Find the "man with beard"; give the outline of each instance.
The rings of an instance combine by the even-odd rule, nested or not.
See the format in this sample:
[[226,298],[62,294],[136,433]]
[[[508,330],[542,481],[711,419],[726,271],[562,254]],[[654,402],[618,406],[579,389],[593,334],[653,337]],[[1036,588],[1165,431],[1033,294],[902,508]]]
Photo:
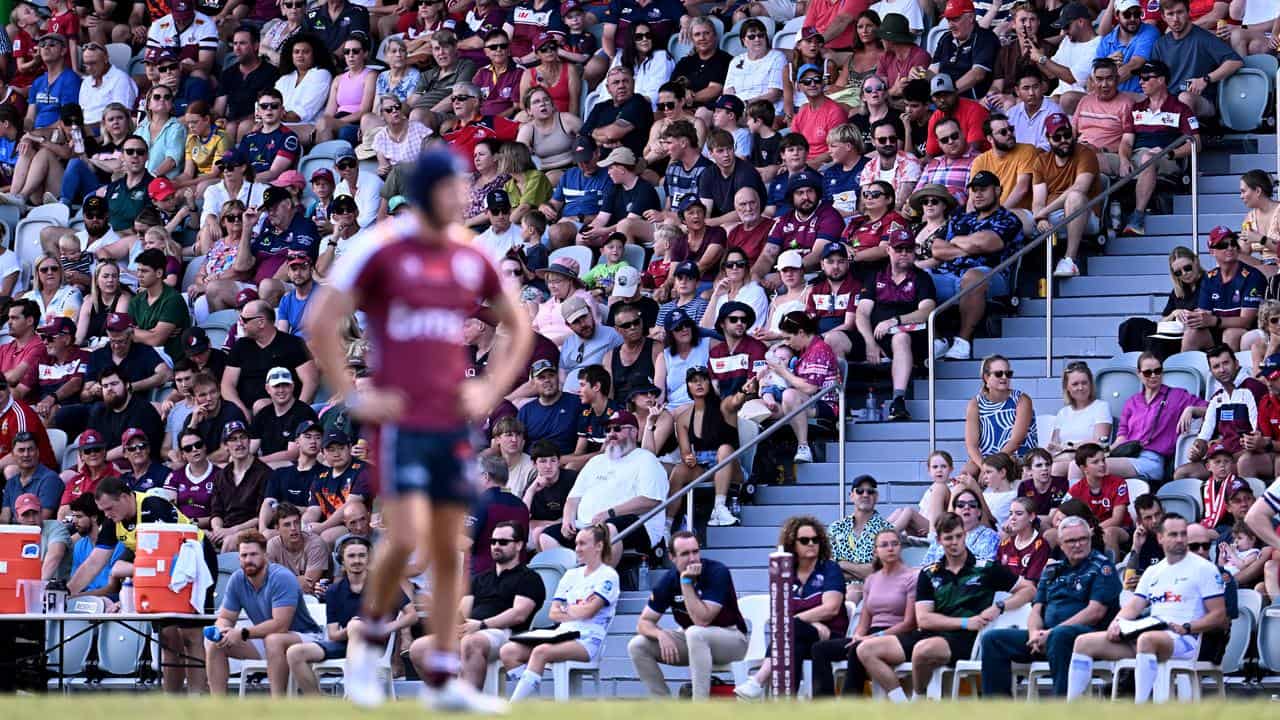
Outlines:
[[937,75],[932,78],[930,85],[931,96],[936,108],[929,121],[926,155],[933,157],[940,155],[942,151],[938,137],[938,124],[945,119],[953,119],[959,124],[966,143],[971,151],[979,152],[984,149],[985,141],[983,131],[983,123],[989,115],[988,110],[976,101],[959,95],[956,85],[948,75]]
[[[1141,0],[1114,0],[1115,28],[1103,36],[1096,51],[1096,57],[1110,59],[1115,65],[1117,70],[1118,90],[1133,98],[1143,94],[1137,75],[1139,70],[1151,56],[1160,33],[1155,25],[1143,22],[1144,15]],[[1104,18],[1102,28],[1107,24]]]
[[223,431],[223,442],[228,446],[229,462],[214,473],[214,485],[211,500],[211,539],[222,552],[233,552],[237,543],[237,537],[241,532],[255,528],[257,523],[257,512],[261,505],[266,480],[271,471],[250,452],[250,437],[244,424],[237,420],[227,424]]
[[905,396],[916,359],[928,358],[927,335],[924,328],[910,329],[924,323],[936,304],[936,291],[930,273],[915,267],[915,241],[910,231],[900,230],[891,234],[889,241],[889,262],[874,274],[857,302],[856,325],[865,345],[867,362],[875,365],[887,354],[891,358],[892,396],[889,419],[895,421],[911,419],[905,404]]
[[1100,40],[1092,23],[1095,13],[1078,2],[1071,2],[1064,9],[1053,27],[1062,29],[1064,34],[1058,49],[1050,59],[1041,51],[1032,53],[1030,59],[1037,63],[1050,81],[1055,80],[1060,81],[1053,95],[1068,115],[1074,111],[1085,92],[1092,61],[1095,57]]
[[[1101,192],[1098,160],[1093,149],[1078,143],[1069,118],[1064,113],[1054,113],[1045,120],[1045,133],[1050,143],[1050,151],[1039,153],[1033,189],[1032,208],[1038,231],[1045,232],[1062,222],[1068,215],[1083,207]],[[1054,277],[1073,277],[1081,274],[1075,261],[1084,235],[1096,235],[1102,230],[1098,213],[1101,208],[1095,208],[1073,218],[1067,226],[1067,244],[1064,257],[1059,260],[1054,271]]]
[[745,252],[750,263],[757,262],[762,253],[773,224],[771,220],[763,215],[761,209],[761,197],[753,187],[743,187],[736,192],[734,198],[734,206],[740,222],[729,231],[725,250],[740,248]]
[[563,318],[573,332],[561,347],[559,369],[562,387],[566,393],[577,393],[579,388],[579,371],[591,365],[600,365],[603,361],[605,354],[621,345],[623,340],[615,329],[598,323],[588,302],[576,294],[565,301],[561,309]]
[[1078,142],[1093,149],[1097,155],[1099,171],[1113,178],[1118,177],[1119,160],[1118,153],[1124,130],[1124,119],[1131,116],[1133,101],[1129,94],[1120,92],[1117,87],[1119,73],[1116,63],[1110,58],[1102,57],[1094,61],[1091,73],[1091,89],[1076,106],[1072,124],[1076,129]]
[[817,269],[826,247],[832,243],[838,243],[844,227],[844,220],[836,210],[822,198],[822,176],[811,170],[805,170],[790,178],[787,194],[790,198],[791,210],[776,220],[761,254],[752,270],[753,277],[768,289],[776,288],[780,283],[776,274],[768,278],[779,255],[785,250],[797,250],[803,254],[804,270],[809,271]]
[[[82,403],[89,403],[102,398],[101,375],[108,368],[117,368],[134,392],[143,393],[166,384],[171,377],[171,370],[154,348],[134,341],[133,336],[134,323],[128,314],[108,313],[105,326],[108,341],[106,346],[92,352],[89,358],[83,388],[79,396]],[[59,411],[56,426],[67,429],[63,419],[64,412],[74,408],[66,406]]]
[[[1212,441],[1226,448],[1233,462],[1242,451],[1242,438],[1260,427],[1259,401],[1268,394],[1266,386],[1256,378],[1248,376],[1238,381],[1240,366],[1232,349],[1226,345],[1215,345],[1205,352],[1211,373],[1219,386],[1205,406],[1185,411],[1187,419],[1203,417],[1203,422],[1195,440],[1187,451],[1187,463],[1174,471],[1174,479],[1194,477],[1202,481],[1211,475],[1205,465]],[[1221,508],[1214,510],[1206,504],[1202,511],[1207,515],[1221,512]],[[1245,469],[1258,470],[1267,469],[1251,467],[1254,462],[1245,462]],[[1225,496],[1214,501],[1225,501]]]
[[1002,193],[999,200],[1001,205],[1010,210],[1028,210],[1031,206],[1033,173],[1037,159],[1036,149],[1032,146],[1016,142],[1012,125],[1005,115],[997,113],[989,116],[983,124],[983,131],[991,147],[976,158],[971,166],[971,177],[985,172],[993,174],[998,178]]
[[[920,161],[913,155],[901,149],[900,136],[896,121],[890,118],[885,118],[873,124],[871,132],[875,153],[865,165],[859,178],[859,186],[864,187],[876,181],[887,182],[891,184],[899,201],[898,208],[903,208],[920,179],[922,169]],[[933,136],[932,129],[928,135]]]
[[269,371],[277,367],[287,368],[295,377],[294,388],[299,400],[307,404],[313,400],[319,381],[319,372],[306,344],[296,336],[279,330],[274,326],[275,311],[266,301],[254,300],[241,307],[240,314],[243,336],[237,339],[231,350],[221,381],[221,392],[225,399],[239,406],[246,416],[251,415],[251,409],[258,401],[267,397],[266,382]]
[[[568,497],[560,524],[547,527],[543,532],[541,542],[544,549],[573,546],[578,530],[600,523],[607,524],[610,539],[637,522],[641,516],[665,500],[668,493],[667,473],[653,453],[638,446],[639,425],[635,416],[627,411],[618,411],[610,419],[604,453],[593,458],[583,467]],[[614,542],[611,558],[616,562],[625,548],[647,555],[664,535],[664,516],[658,512],[646,522],[644,527],[628,535],[622,543]]]
[[99,377],[102,393],[102,402],[94,405],[90,413],[88,427],[100,433],[108,449],[107,460],[113,462],[125,460],[122,440],[127,428],[137,428],[144,432],[149,441],[152,459],[158,459],[163,437],[163,424],[155,408],[144,395],[136,394],[125,378],[122,369],[115,365],[104,370]]
[[[225,696],[229,671],[228,658],[249,659],[266,659],[268,663],[268,680],[273,696],[283,696],[288,682],[289,667],[285,656],[290,646],[301,643],[322,641],[324,637],[321,628],[309,614],[298,579],[288,568],[269,562],[266,557],[267,540],[258,532],[252,530],[241,533],[236,540],[241,566],[230,578],[214,628],[218,640],[206,644],[206,664],[210,693]],[[241,611],[247,616],[250,626],[236,627]]]
[[576,421],[581,409],[579,396],[562,392],[560,376],[555,362],[545,359],[538,359],[531,364],[529,376],[537,394],[534,400],[524,404],[519,410],[517,416],[526,429],[526,435],[530,443],[542,440],[553,441],[564,455],[572,454],[576,444]]
[[854,355],[860,356],[864,350],[861,346],[861,336],[855,332],[855,312],[859,294],[863,288],[862,280],[849,272],[850,259],[848,247],[841,242],[827,244],[821,255],[821,274],[815,283],[810,287],[806,302],[805,312],[815,319],[823,340],[829,345],[837,357],[845,357],[854,351],[854,339],[860,344]]
[[941,264],[930,272],[933,277],[939,302],[944,302],[964,289],[981,282],[984,276],[991,275],[984,292],[969,293],[960,302],[960,326],[951,348],[946,353],[946,358],[961,360],[971,358],[971,339],[974,331],[985,314],[988,298],[1008,296],[1010,290],[1008,277],[1004,272],[992,274],[993,268],[1022,246],[1024,239],[1021,223],[1017,217],[999,204],[1000,181],[992,172],[982,172],[974,175],[969,184],[971,212],[953,217],[948,223],[945,239],[935,240],[932,257]]
[[717,316],[715,326],[724,339],[710,347],[708,364],[711,378],[720,397],[725,398],[739,391],[763,364],[768,347],[747,331],[755,324],[756,316],[754,309],[748,304],[738,301],[729,301],[720,306]]

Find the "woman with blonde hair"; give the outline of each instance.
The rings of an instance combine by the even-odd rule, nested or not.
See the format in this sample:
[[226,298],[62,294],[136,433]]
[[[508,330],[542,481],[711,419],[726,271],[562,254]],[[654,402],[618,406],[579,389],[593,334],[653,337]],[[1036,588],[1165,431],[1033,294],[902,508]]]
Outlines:
[[65,275],[60,260],[55,254],[45,253],[32,265],[32,289],[21,297],[32,300],[39,306],[40,314],[38,325],[43,325],[56,317],[77,318],[83,302],[83,294],[79,288],[65,281]]
[[1251,355],[1251,373],[1257,377],[1265,360],[1280,352],[1280,327],[1273,327],[1273,323],[1280,324],[1280,300],[1265,300],[1259,308],[1256,328],[1246,333],[1241,342],[1242,350],[1248,350]]
[[510,176],[504,187],[511,199],[511,222],[518,225],[526,214],[544,204],[550,200],[553,188],[546,175],[535,166],[528,146],[518,142],[504,142],[498,154],[498,173]]
[[[1168,265],[1171,282],[1171,289],[1165,306],[1160,315],[1160,321],[1185,323],[1188,312],[1197,308],[1200,284],[1205,275],[1195,251],[1180,245],[1172,249],[1168,256]],[[1118,340],[1122,352],[1149,351],[1162,360],[1181,350],[1181,333],[1151,337],[1157,333],[1157,324],[1144,317],[1134,317],[1123,321],[1118,328]],[[1249,338],[1247,333],[1241,345]]]
[[1109,443],[1113,421],[1109,405],[1097,398],[1093,375],[1086,362],[1074,361],[1065,366],[1062,376],[1063,407],[1057,412],[1054,429],[1045,448],[1055,456],[1051,475],[1068,478],[1071,482],[1079,478],[1080,472],[1074,461],[1075,448],[1086,443]]
[[104,343],[106,337],[105,320],[110,313],[125,313],[133,294],[120,281],[120,269],[115,263],[104,262],[97,264],[92,274],[89,297],[81,304],[76,325],[77,329],[76,344],[94,349]]

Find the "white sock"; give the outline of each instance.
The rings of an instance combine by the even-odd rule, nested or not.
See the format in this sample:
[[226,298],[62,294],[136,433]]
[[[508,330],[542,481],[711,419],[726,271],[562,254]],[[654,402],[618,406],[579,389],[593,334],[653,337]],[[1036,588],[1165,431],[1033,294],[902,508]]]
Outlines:
[[522,664],[506,671],[506,676],[509,682],[517,682],[527,668],[527,664]]
[[[1138,653],[1136,657],[1135,678],[1135,702],[1139,704],[1146,703],[1150,698],[1158,671],[1158,662],[1156,656],[1150,653]],[[1167,684],[1165,691],[1167,700]]]
[[887,696],[890,701],[894,703],[905,703],[909,701],[904,691],[901,687],[897,687],[887,693]]
[[[1171,693],[1171,673],[1167,671],[1163,671],[1157,666],[1157,671],[1155,682],[1153,688],[1153,694],[1152,698],[1154,703],[1166,703],[1170,699]],[[1190,680],[1184,675],[1179,677],[1184,680]],[[1186,683],[1190,689],[1190,682]]]
[[1072,653],[1069,669],[1067,699],[1069,701],[1077,698],[1086,693],[1092,680],[1093,659],[1089,656],[1077,653]]
[[726,495],[715,494],[714,506],[717,508],[726,507]]
[[510,701],[514,703],[525,699],[532,695],[536,695],[539,689],[541,680],[540,674],[536,674],[526,668],[511,695]]

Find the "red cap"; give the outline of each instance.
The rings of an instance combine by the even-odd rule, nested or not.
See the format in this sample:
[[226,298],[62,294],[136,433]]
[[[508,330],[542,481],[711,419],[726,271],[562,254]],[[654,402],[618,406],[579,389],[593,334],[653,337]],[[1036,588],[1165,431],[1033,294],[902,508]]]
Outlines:
[[236,305],[237,309],[241,309],[250,302],[260,299],[256,289],[252,288],[243,288],[236,296]]
[[287,265],[304,264],[310,265],[311,259],[307,252],[303,250],[289,250],[286,255],[286,261]]
[[27,512],[34,510],[38,511],[42,509],[40,500],[37,495],[30,493],[24,493],[16,498],[14,505],[16,515],[20,516]]
[[1238,233],[1225,226],[1220,225],[1215,227],[1210,231],[1209,236],[1208,245],[1210,249],[1222,249],[1229,240],[1238,240]]
[[176,188],[170,179],[163,177],[157,177],[150,182],[148,186],[148,193],[151,198],[156,201],[162,201],[169,198],[176,192]]
[[149,444],[149,439],[145,432],[137,428],[128,428],[123,432],[121,445],[126,447],[131,444],[133,440],[141,439]]
[[1220,442],[1211,445],[1205,457],[1207,460],[1218,454],[1226,454],[1230,456],[1233,455],[1232,451]]
[[1050,137],[1063,128],[1071,129],[1071,125],[1069,117],[1062,113],[1052,113],[1045,121],[1045,132],[1047,137]]
[[972,0],[948,0],[944,10],[943,17],[948,20],[957,18],[966,13],[972,13],[976,11]]
[[77,445],[80,450],[95,448],[101,449],[106,447],[106,442],[102,435],[97,431],[92,429],[87,429],[79,437],[77,441]]
[[109,313],[105,323],[106,330],[110,332],[123,332],[135,326],[132,317],[124,313]]
[[638,420],[635,415],[628,411],[624,410],[618,410],[611,415],[609,419],[610,424],[627,425],[638,429],[639,425]]

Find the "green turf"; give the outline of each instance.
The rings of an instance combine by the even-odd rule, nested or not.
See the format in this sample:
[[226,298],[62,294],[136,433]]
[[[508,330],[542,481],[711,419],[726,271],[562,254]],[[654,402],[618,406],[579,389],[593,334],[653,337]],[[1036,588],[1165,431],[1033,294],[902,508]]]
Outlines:
[[[780,720],[779,712],[806,720],[990,720],[1005,718],[1024,720],[1134,720],[1138,712],[1132,704],[1092,702],[1068,705],[1049,701],[1032,705],[1022,702],[974,702],[964,701],[896,706],[884,702],[848,701],[778,705],[773,703],[743,704],[728,699],[696,705],[685,702],[650,703],[627,701],[558,703],[538,700],[518,706],[509,717],[525,720]],[[68,698],[2,698],[0,702],[4,720],[52,720],[60,717],[87,720],[350,720],[361,718],[418,720],[426,714],[414,700],[392,703],[377,711],[365,712],[337,699],[297,700],[239,699],[171,699],[157,695],[87,694]],[[1142,707],[1141,720],[1245,720],[1280,717],[1280,704],[1263,702],[1209,701],[1198,703]]]

